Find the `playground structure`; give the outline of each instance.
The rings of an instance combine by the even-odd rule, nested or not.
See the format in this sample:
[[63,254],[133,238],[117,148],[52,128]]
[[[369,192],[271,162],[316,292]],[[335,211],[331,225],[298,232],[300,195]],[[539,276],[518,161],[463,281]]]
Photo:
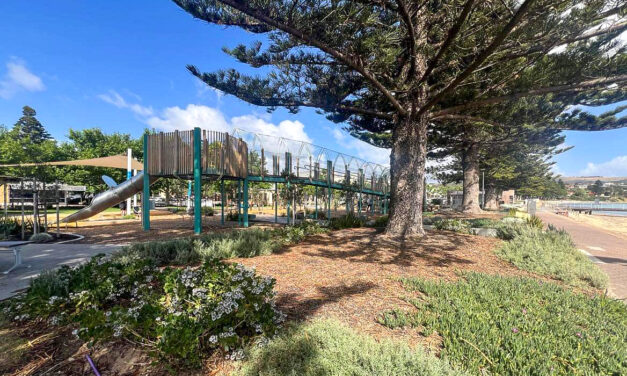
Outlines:
[[[358,196],[357,210],[361,215],[363,196],[369,197],[373,203],[371,211],[378,207],[381,213],[386,213],[389,199],[389,171],[386,167],[305,142],[237,130],[231,135],[227,133],[195,129],[191,130],[144,135],[144,171],[133,179],[143,179],[143,197],[150,197],[150,185],[158,178],[171,177],[194,180],[194,231],[199,234],[202,228],[201,187],[204,179],[215,179],[221,182],[222,211],[221,220],[224,224],[224,209],[225,203],[224,180],[234,180],[238,182],[237,206],[240,222],[245,227],[249,226],[248,204],[249,183],[254,182],[275,183],[275,193],[278,194],[277,184],[285,184],[288,188],[294,184],[312,185],[317,189],[326,189],[327,209],[327,219],[331,216],[331,199],[333,190],[350,191]],[[150,230],[150,201],[142,198],[142,218],[144,230]],[[275,199],[275,222],[277,218],[278,204]],[[133,189],[128,189],[126,194],[134,194]],[[123,199],[124,195],[116,195],[117,199]],[[316,214],[318,195],[316,191]],[[346,206],[348,212],[349,204],[347,199]],[[132,187],[138,187],[137,181]]]

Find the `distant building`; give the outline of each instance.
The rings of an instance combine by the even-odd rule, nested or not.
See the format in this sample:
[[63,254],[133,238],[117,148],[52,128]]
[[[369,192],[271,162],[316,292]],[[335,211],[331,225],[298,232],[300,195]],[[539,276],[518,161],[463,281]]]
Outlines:
[[515,190],[506,190],[508,191],[503,191],[501,195],[501,203],[506,204],[513,204],[515,201]]
[[[0,207],[4,207],[5,203],[5,191],[6,193],[6,205],[14,208],[21,204],[22,199],[27,206],[32,205],[33,197],[33,191],[35,187],[33,181],[23,181],[23,191],[21,180],[10,177],[2,177],[0,185]],[[62,183],[56,184],[53,183],[45,184],[38,182],[36,187],[40,195],[40,200],[46,199],[50,203],[56,203],[56,193],[58,188],[58,193],[60,202],[66,205],[71,204],[78,204],[85,201],[86,186],[70,185]]]
[[[451,191],[447,192],[446,202],[447,206],[448,206],[456,210],[457,210],[461,209],[463,201],[463,191]],[[479,203],[483,202],[483,194],[481,191],[479,194]]]

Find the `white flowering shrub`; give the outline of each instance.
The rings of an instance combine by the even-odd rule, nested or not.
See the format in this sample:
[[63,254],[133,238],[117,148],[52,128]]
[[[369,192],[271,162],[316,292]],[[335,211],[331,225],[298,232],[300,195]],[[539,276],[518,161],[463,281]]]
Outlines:
[[65,267],[34,280],[30,289],[23,295],[10,300],[4,312],[12,315],[15,320],[45,319],[54,325],[76,325],[74,334],[85,341],[99,341],[126,337],[147,347],[151,353],[175,366],[199,366],[204,357],[220,348],[227,352],[229,357],[236,359],[243,353],[239,350],[247,343],[274,335],[285,316],[274,306],[274,279],[255,276],[255,271],[236,264],[227,264],[217,261],[209,261],[196,268],[175,269],[171,268],[160,269],[148,260],[106,260],[100,256],[81,266],[72,268]]

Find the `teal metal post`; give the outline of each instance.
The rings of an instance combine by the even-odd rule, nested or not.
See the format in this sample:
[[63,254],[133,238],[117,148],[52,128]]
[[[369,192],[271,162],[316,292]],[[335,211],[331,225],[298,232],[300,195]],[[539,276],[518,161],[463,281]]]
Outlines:
[[224,210],[226,200],[225,199],[225,194],[224,181],[225,180],[221,179],[220,190],[221,188],[221,223],[223,226],[225,221]]
[[328,192],[327,190],[328,195],[327,200],[328,200],[327,211],[327,220],[331,220],[331,203],[332,191],[331,187],[333,172],[333,166],[332,161],[327,161],[327,178]]
[[276,201],[274,202],[275,206],[275,223],[278,223],[278,185],[275,181],[275,195],[274,199]]
[[315,190],[315,206],[314,217],[317,221],[318,217],[318,188],[316,185]]
[[143,183],[142,206],[142,213],[143,231],[150,231],[150,180],[148,172],[148,160],[149,156],[148,147],[148,134],[144,134],[143,143],[143,156],[144,160]]
[[[287,203],[287,223],[289,226],[291,217],[290,213],[291,201],[288,196]],[[287,182],[287,191],[289,192],[290,187],[290,183],[288,180]]]
[[241,180],[238,180],[237,195],[237,208],[238,226],[241,226],[242,222],[241,213]]
[[243,184],[243,224],[244,228],[249,226],[248,209],[249,204],[248,201],[248,194],[249,182],[247,178],[245,178]]
[[387,204],[388,202],[387,195],[384,194],[383,199],[383,213],[384,215],[387,214]]
[[201,150],[201,132],[200,128],[194,128],[193,138],[194,146],[193,162],[194,182],[194,234],[200,234],[202,230],[202,191]]

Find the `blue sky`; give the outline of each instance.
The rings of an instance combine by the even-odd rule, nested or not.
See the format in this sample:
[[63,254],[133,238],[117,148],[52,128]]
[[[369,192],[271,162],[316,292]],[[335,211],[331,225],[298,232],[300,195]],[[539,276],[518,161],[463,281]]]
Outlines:
[[[2,0],[0,5],[0,123],[10,127],[19,117],[23,104],[37,109],[39,118],[55,138],[63,140],[69,128],[99,127],[108,132],[127,132],[137,136],[145,128],[168,129],[198,126],[228,131],[235,127],[306,140],[375,162],[386,163],[388,153],[353,139],[341,131],[341,126],[331,123],[311,109],[304,109],[296,116],[280,109],[269,115],[264,108],[252,106],[232,97],[222,95],[200,84],[185,68],[185,64],[193,64],[206,71],[233,67],[251,72],[250,68],[236,62],[221,51],[221,47],[252,42],[255,36],[233,28],[227,29],[195,20],[170,1],[35,1]],[[576,147],[557,158],[557,171],[565,175],[593,174],[627,176],[627,129],[594,133],[568,132],[566,143]]]

